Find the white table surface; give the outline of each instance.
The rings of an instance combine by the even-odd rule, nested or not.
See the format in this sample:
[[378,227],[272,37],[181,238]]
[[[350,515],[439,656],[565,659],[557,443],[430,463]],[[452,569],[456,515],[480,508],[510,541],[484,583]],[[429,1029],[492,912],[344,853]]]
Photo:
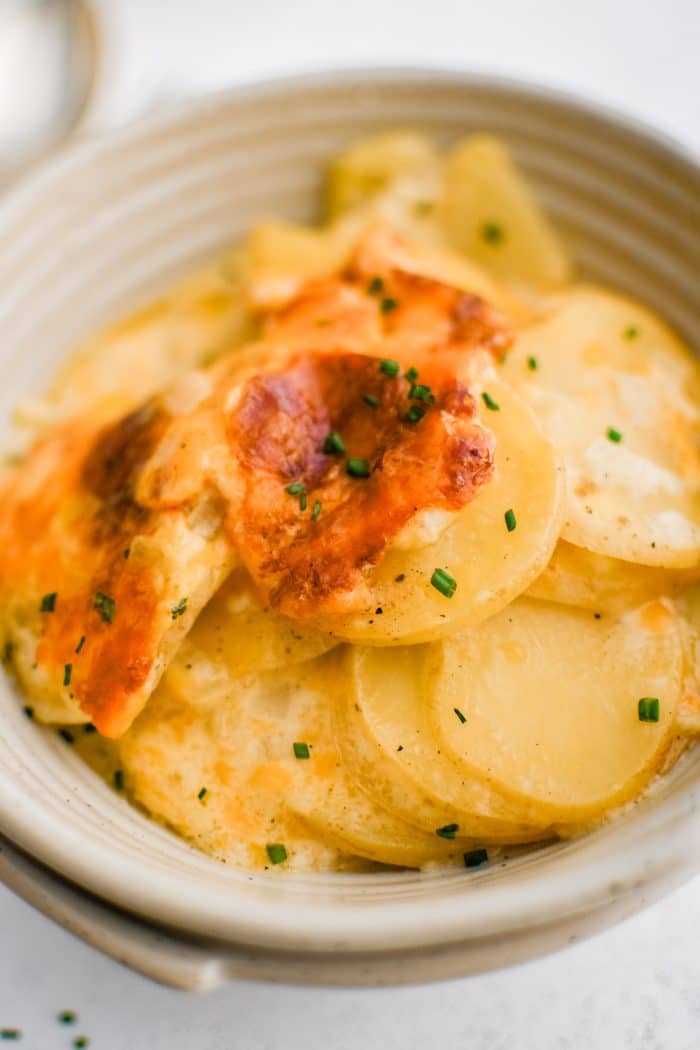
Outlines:
[[[21,1027],[26,1050],[69,1048],[75,1035],[89,1034],[94,1050],[403,1050],[697,1050],[700,1046],[700,878],[620,927],[557,955],[504,972],[421,988],[367,991],[308,990],[238,983],[201,998],[163,989],[101,957],[60,930],[4,890],[0,890],[0,1026]],[[268,75],[350,64],[433,64],[526,77],[584,94],[654,123],[700,153],[700,4],[695,0],[539,0],[401,0],[357,0],[341,5],[328,0],[196,0],[101,0],[110,40],[94,123],[121,122],[165,99]],[[80,1013],[76,1028],[60,1027],[55,1014],[65,1008]]]

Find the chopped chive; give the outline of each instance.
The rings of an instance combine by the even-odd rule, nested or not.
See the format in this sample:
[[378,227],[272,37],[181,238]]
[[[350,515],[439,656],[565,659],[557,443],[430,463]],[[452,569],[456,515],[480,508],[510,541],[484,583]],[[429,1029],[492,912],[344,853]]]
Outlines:
[[55,611],[57,596],[57,592],[51,592],[43,596],[41,600],[40,607],[40,612],[53,612]]
[[33,707],[29,706],[23,706],[23,712],[26,718],[33,721],[34,715],[34,711]]
[[321,512],[322,507],[322,503],[320,500],[316,500],[314,503],[311,514],[311,520],[314,521],[318,520]]
[[639,329],[635,326],[631,325],[624,329],[623,334],[624,338],[628,340],[636,339],[639,335]]
[[293,752],[296,759],[309,759],[310,757],[309,745],[304,742],[293,742]]
[[124,772],[120,769],[114,770],[113,779],[114,788],[118,791],[123,791],[124,787]]
[[517,522],[515,514],[512,507],[505,512],[504,517],[505,522],[507,530],[509,533],[515,530],[517,525]]
[[197,795],[198,800],[203,801],[206,796],[208,792],[207,787],[202,787],[199,791]]
[[383,359],[380,363],[380,371],[389,376],[394,377],[398,375],[400,370],[399,362],[389,359]]
[[502,227],[498,224],[494,222],[485,222],[482,226],[481,234],[482,233],[483,240],[490,244],[496,244],[501,243],[504,239],[504,232]]
[[366,289],[368,294],[373,296],[380,295],[384,289],[384,279],[380,276],[374,276],[369,282]]
[[74,736],[67,728],[62,728],[59,730],[59,734],[66,743],[70,744],[74,744]]
[[9,640],[5,642],[3,649],[2,659],[4,663],[11,663],[13,656],[15,647],[13,642]]
[[308,502],[307,495],[306,491],[303,491],[299,497],[299,507],[302,512],[307,509]]
[[60,1024],[67,1025],[71,1025],[77,1022],[77,1014],[72,1011],[63,1011],[58,1014],[58,1020]]
[[494,411],[500,411],[500,405],[491,397],[487,391],[483,391],[481,396],[484,403],[489,410]]
[[82,650],[86,641],[86,636],[82,635],[74,651],[78,655]]
[[410,406],[404,417],[404,420],[409,423],[417,423],[425,416],[425,409],[417,404],[415,404]]
[[381,301],[380,306],[381,312],[386,315],[395,311],[398,307],[398,301],[392,297],[384,297]]
[[285,492],[291,495],[299,495],[305,491],[305,487],[303,483],[299,482],[295,482],[285,487]]
[[451,598],[455,593],[457,586],[456,580],[448,573],[444,569],[436,568],[433,573],[430,581],[431,585],[447,598]]
[[436,835],[442,838],[451,840],[455,839],[456,834],[459,829],[459,825],[456,823],[452,823],[436,829]]
[[405,579],[405,573],[399,573],[395,578],[395,582],[399,583],[404,581]]
[[378,408],[380,403],[378,398],[374,395],[370,394],[364,394],[363,399],[364,403],[373,408]]
[[347,461],[346,468],[347,473],[352,477],[359,478],[366,478],[370,476],[370,468],[367,460],[357,458],[359,459],[350,459]]
[[612,427],[608,427],[606,431],[606,436],[610,441],[614,443],[618,443],[622,442],[623,438],[622,433],[618,430]]
[[405,377],[409,382],[414,383],[419,375],[419,371],[416,367],[411,367],[405,372]]
[[467,720],[465,716],[460,709],[455,707],[453,710],[455,714],[461,723],[465,724]]
[[638,717],[640,722],[658,723],[660,715],[660,702],[658,698],[645,697],[638,700]]
[[181,616],[186,612],[188,605],[188,599],[185,595],[174,607],[171,608],[170,612],[172,620],[175,620]]
[[68,663],[64,665],[64,670],[63,683],[64,687],[68,687],[71,683],[72,673],[72,663]]
[[131,549],[127,548],[123,551],[123,555],[124,559],[128,559],[130,557]]
[[412,400],[416,400],[421,401],[427,404],[432,404],[435,400],[435,396],[432,392],[429,386],[422,384],[413,384],[409,391],[409,398]]
[[287,851],[284,845],[279,843],[274,843],[272,844],[267,844],[266,849],[267,854],[272,864],[275,865],[282,863],[287,860]]
[[88,723],[83,726],[83,732],[86,734],[93,734],[97,732],[96,726],[92,723]]
[[90,1041],[88,1037],[84,1036],[77,1036],[73,1041],[72,1045],[75,1050],[85,1050],[90,1046]]
[[478,848],[464,853],[463,857],[465,867],[468,868],[478,867],[488,861],[488,853],[486,849],[482,848]]
[[527,359],[527,366],[530,371],[536,371],[538,368],[538,359],[534,356],[529,356]]
[[113,622],[116,609],[116,603],[113,598],[101,592],[97,592],[94,597],[93,606],[100,614],[103,621],[110,624]]
[[330,432],[325,439],[323,445],[323,452],[326,454],[344,454],[346,451],[346,447],[344,442],[340,435],[336,432]]
[[22,1033],[20,1029],[2,1028],[0,1031],[0,1039],[9,1041],[14,1040],[16,1041],[22,1039]]

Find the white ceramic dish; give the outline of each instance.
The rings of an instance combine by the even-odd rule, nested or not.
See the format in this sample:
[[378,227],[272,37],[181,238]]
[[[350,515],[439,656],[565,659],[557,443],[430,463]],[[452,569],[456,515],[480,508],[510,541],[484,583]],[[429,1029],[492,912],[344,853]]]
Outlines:
[[[16,399],[37,389],[77,338],[149,297],[179,273],[239,235],[257,217],[273,215],[309,220],[318,209],[322,162],[352,138],[379,127],[418,126],[443,141],[475,128],[488,128],[505,138],[551,214],[567,235],[583,272],[636,295],[666,317],[697,348],[700,342],[696,287],[700,245],[700,169],[663,138],[582,104],[520,85],[458,75],[392,71],[337,74],[272,83],[206,99],[65,155],[21,187],[0,208],[0,352],[3,376],[0,405],[6,416]],[[612,825],[580,841],[554,846],[511,862],[471,872],[314,876],[246,873],[218,865],[143,817],[95,778],[66,744],[26,720],[8,682],[0,684],[0,832],[49,872],[8,846],[0,852],[2,877],[36,904],[99,946],[162,980],[191,987],[209,985],[236,973],[284,980],[352,984],[427,980],[488,969],[548,951],[632,912],[700,868],[700,751],[690,753],[653,795]]]

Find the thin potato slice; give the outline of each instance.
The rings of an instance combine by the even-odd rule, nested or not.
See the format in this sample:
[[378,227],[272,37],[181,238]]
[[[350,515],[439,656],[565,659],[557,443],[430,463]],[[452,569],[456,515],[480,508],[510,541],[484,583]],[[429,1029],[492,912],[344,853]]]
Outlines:
[[[448,862],[461,856],[458,845],[420,831],[374,803],[347,779],[336,750],[332,712],[337,686],[337,666],[332,656],[301,664],[294,668],[232,679],[223,665],[189,648],[177,656],[145,713],[120,742],[126,788],[140,804],[207,852],[250,868],[268,865],[266,844],[283,843],[287,852],[286,868],[321,871],[339,866],[338,850],[384,863],[419,867],[431,861]],[[296,758],[293,744],[306,744],[309,758]]]
[[698,444],[700,368],[678,341],[652,314],[624,298],[584,286],[551,299],[542,318],[524,329],[504,366],[504,375],[526,395],[544,429],[562,450],[567,466],[567,507],[563,539],[599,554],[652,566],[686,569],[700,564],[700,453]]
[[676,595],[698,575],[696,570],[672,570],[636,564],[594,553],[561,540],[557,545],[548,566],[526,592],[529,597],[601,612],[617,612],[632,608],[654,598]]
[[[406,644],[425,641],[477,623],[494,614],[525,590],[546,567],[559,534],[563,504],[563,476],[557,453],[539,429],[527,407],[511,388],[492,375],[487,384],[489,397],[499,410],[488,410],[481,401],[481,420],[496,434],[496,475],[456,517],[433,543],[416,533],[413,549],[391,549],[368,577],[373,600],[364,613],[326,617],[323,626],[340,638],[372,645]],[[430,583],[434,572],[440,567],[458,582],[454,595],[448,599]],[[515,514],[516,528],[509,532],[504,518],[509,509]]]
[[446,159],[444,177],[444,196],[439,216],[450,242],[470,258],[486,267],[494,276],[518,289],[551,289],[563,285],[570,277],[570,261],[549,220],[541,209],[503,144],[491,136],[479,134],[460,142]]
[[[466,774],[492,778],[492,783],[510,797],[537,807],[544,819],[565,823],[593,819],[637,794],[660,767],[669,744],[681,692],[683,657],[679,619],[670,605],[655,601],[615,619],[548,603],[520,599],[488,622],[434,645],[426,666],[425,685],[435,732],[441,747],[458,762]],[[657,697],[661,711],[657,723],[639,721],[638,700]],[[465,723],[455,716],[455,707],[463,713]]]
[[408,178],[425,184],[428,190],[425,204],[429,206],[432,188],[439,182],[440,161],[434,146],[426,137],[412,132],[392,131],[369,136],[358,141],[334,159],[330,168],[327,186],[327,213],[331,219],[356,207],[388,189],[395,180]]
[[406,819],[430,831],[457,824],[456,834],[477,839],[482,843],[525,842],[548,838],[548,829],[540,822],[528,826],[524,821],[526,807],[516,805],[494,791],[485,780],[464,774],[441,750],[429,725],[421,685],[425,646],[416,646],[393,650],[352,646],[343,657],[347,686],[338,708],[338,739],[346,767],[374,800],[383,802]]
[[261,602],[249,576],[243,569],[237,569],[229,578],[199,616],[184,644],[199,650],[209,658],[223,663],[229,675],[234,678],[293,665],[319,656],[338,643],[328,633],[301,625],[282,615],[265,608]]

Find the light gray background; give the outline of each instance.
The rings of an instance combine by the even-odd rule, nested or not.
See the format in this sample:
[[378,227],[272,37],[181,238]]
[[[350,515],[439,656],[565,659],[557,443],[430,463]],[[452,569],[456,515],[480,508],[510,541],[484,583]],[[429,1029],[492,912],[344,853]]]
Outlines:
[[[385,1050],[697,1050],[700,1045],[700,882],[699,878],[655,907],[617,928],[558,955],[505,972],[422,988],[369,991],[307,990],[237,984],[200,998],[162,989],[104,959],[40,917],[6,891],[0,889],[0,1026],[21,1026],[26,1050],[69,1048],[74,1034],[90,1034],[94,1050]],[[329,0],[245,0],[111,0],[100,4],[109,33],[104,82],[96,108],[94,124],[119,123],[170,98],[264,75],[348,64],[434,64],[520,76],[571,89],[652,122],[700,152],[700,4],[695,0],[590,0],[586,2],[518,0],[355,0],[341,5]],[[67,1007],[79,1011],[81,1021],[75,1031],[59,1027],[54,1014]]]

